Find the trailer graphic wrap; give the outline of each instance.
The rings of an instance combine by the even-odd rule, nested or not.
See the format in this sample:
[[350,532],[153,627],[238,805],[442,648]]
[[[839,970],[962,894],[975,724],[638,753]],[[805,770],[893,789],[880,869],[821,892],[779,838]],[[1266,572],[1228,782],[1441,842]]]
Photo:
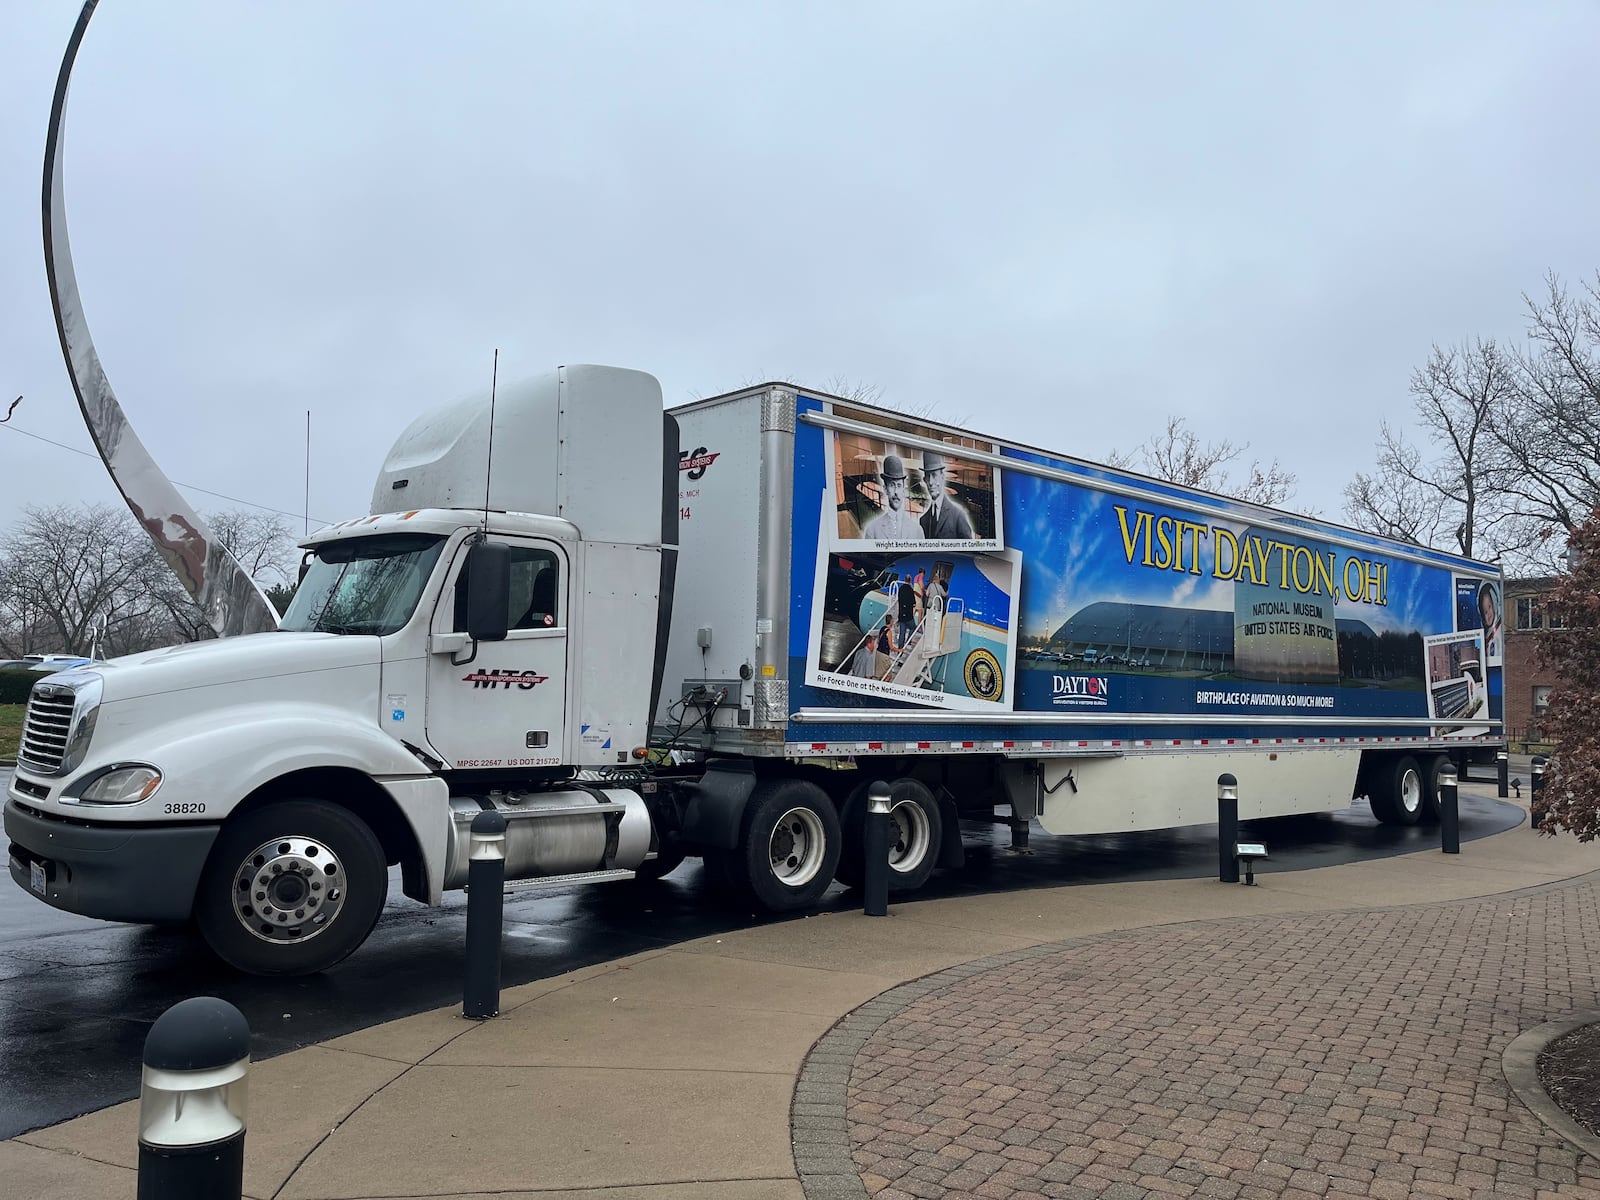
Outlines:
[[1484,662],[1486,666],[1499,667],[1503,661],[1503,640],[1502,593],[1499,581],[1476,576],[1459,576],[1455,576],[1456,613],[1455,629],[1459,631],[1482,630],[1484,637]]
[[819,686],[939,708],[991,710],[1010,707],[1013,653],[1012,637],[1017,564],[1013,556],[924,552],[898,555],[827,555],[823,591],[823,617],[812,657],[811,683]]
[[[802,422],[797,430],[794,570],[814,570],[809,595],[797,575],[791,627],[792,707],[851,709],[914,707],[1031,716],[1016,732],[1049,737],[1034,714],[1058,713],[1078,731],[1091,718],[1110,736],[1130,735],[1145,715],[1196,715],[1195,734],[1218,733],[1217,718],[1295,717],[1364,720],[1405,719],[1419,736],[1433,717],[1499,718],[1501,670],[1478,624],[1499,622],[1498,579],[1462,572],[1462,560],[1427,553],[1397,558],[1382,541],[1299,517],[1263,520],[1260,510],[1164,484],[973,439],[946,457],[972,453],[959,494],[964,509],[981,513],[992,497],[994,537],[980,546],[863,538],[883,512],[898,512],[887,493],[903,473],[911,511],[924,501],[914,479],[927,446],[959,435],[893,418],[882,437]],[[1425,651],[1437,638],[1461,639],[1470,622],[1480,652],[1462,650],[1437,668]],[[816,411],[866,425],[869,415],[806,400]],[[1474,705],[1460,708],[1461,680],[1470,680]],[[1015,459],[1019,467],[1001,470],[996,459]],[[975,519],[974,533],[989,533],[989,523]]]
[[[801,627],[808,630],[804,679],[813,686],[848,695],[854,704],[893,702],[945,710],[1004,711],[1012,707],[1019,558],[1001,549],[1000,474],[990,463],[967,457],[962,451],[996,452],[994,446],[904,423],[877,436],[834,430],[823,435],[820,458],[825,487],[818,498],[797,472],[797,505],[817,515],[814,604]],[[839,405],[833,412],[844,420],[864,420],[868,415]],[[899,438],[899,434],[939,445],[940,449]]]
[[[1463,720],[1482,717],[1486,704],[1486,661],[1484,637],[1481,631],[1436,635],[1426,639],[1427,691],[1430,717]],[[1460,726],[1440,725],[1434,731],[1440,734],[1451,732]]]
[[[830,434],[826,446],[834,502],[833,545],[842,548],[899,550],[930,541],[950,550],[998,549],[1002,546],[997,473],[991,465],[961,456],[962,449],[978,448],[992,455],[996,447],[970,438],[938,436],[907,422],[899,431],[940,443],[940,449],[903,442],[887,430],[883,437],[836,431]],[[868,416],[839,406],[835,414],[846,419],[863,419]]]

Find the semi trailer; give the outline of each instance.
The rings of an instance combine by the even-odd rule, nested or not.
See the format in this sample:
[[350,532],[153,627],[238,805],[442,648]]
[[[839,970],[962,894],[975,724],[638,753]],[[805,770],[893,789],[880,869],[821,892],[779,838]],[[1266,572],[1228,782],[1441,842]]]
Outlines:
[[407,897],[432,905],[466,882],[472,816],[490,808],[506,817],[510,886],[657,877],[698,856],[711,888],[778,912],[809,909],[833,882],[860,883],[866,788],[890,785],[890,885],[903,896],[963,859],[962,823],[975,820],[1078,836],[1215,821],[1214,780],[1234,774],[1243,819],[1341,809],[1365,795],[1379,821],[1410,824],[1434,816],[1439,767],[1493,756],[1501,746],[1501,647],[1479,614],[1501,611],[1498,568],[780,382],[665,410],[657,380],[637,370],[573,365],[422,414],[400,435],[376,476],[369,512],[310,535],[297,591],[277,630],[179,646],[52,673],[33,686],[4,816],[12,878],[48,905],[111,921],[193,923],[219,956],[247,973],[303,974],[328,968],[359,947],[379,919],[393,866]]

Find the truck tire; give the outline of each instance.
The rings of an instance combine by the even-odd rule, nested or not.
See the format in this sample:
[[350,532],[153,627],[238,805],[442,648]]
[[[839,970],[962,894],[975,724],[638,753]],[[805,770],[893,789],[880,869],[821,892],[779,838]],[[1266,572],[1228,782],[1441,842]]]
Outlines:
[[[889,835],[889,890],[891,894],[904,894],[916,891],[924,885],[937,863],[942,842],[943,822],[940,807],[930,790],[918,780],[903,778],[890,783],[891,809]],[[855,788],[846,803],[842,820],[843,846],[835,878],[848,887],[859,888],[864,883],[865,871],[863,839],[869,782]]]
[[205,941],[217,956],[240,971],[255,975],[292,976],[316,973],[339,963],[364,942],[377,922],[386,898],[388,877],[383,850],[369,827],[351,812],[319,800],[299,799],[267,804],[223,826],[201,879],[194,918]]
[[1421,762],[1423,789],[1421,820],[1427,823],[1437,823],[1440,819],[1441,810],[1439,801],[1438,780],[1441,769],[1452,761],[1446,754],[1435,754],[1423,758]]
[[761,907],[774,912],[796,911],[814,906],[833,881],[841,848],[839,819],[825,793],[814,784],[793,778],[759,781],[745,810],[740,848],[718,859],[727,883],[750,897]]
[[1370,800],[1373,811],[1381,823],[1405,826],[1417,825],[1422,816],[1424,805],[1425,778],[1421,768],[1412,756],[1404,756],[1378,766],[1374,772]]

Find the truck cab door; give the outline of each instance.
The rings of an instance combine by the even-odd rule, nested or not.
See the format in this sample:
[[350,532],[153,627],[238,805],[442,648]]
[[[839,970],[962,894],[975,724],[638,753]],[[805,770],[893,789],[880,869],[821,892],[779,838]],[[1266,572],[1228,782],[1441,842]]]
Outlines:
[[559,543],[532,539],[495,537],[510,546],[508,633],[503,641],[477,643],[475,657],[463,664],[473,644],[465,638],[465,547],[456,557],[451,581],[434,617],[429,657],[426,732],[429,743],[450,769],[494,769],[561,766],[564,751],[568,645],[569,563]]

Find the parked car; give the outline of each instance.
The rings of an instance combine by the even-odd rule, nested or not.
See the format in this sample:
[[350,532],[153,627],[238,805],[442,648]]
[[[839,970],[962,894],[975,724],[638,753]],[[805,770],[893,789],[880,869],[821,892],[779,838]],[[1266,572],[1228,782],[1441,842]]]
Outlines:
[[66,655],[29,655],[18,659],[0,660],[0,670],[29,670],[44,673],[52,673],[90,664],[92,660],[86,657]]

